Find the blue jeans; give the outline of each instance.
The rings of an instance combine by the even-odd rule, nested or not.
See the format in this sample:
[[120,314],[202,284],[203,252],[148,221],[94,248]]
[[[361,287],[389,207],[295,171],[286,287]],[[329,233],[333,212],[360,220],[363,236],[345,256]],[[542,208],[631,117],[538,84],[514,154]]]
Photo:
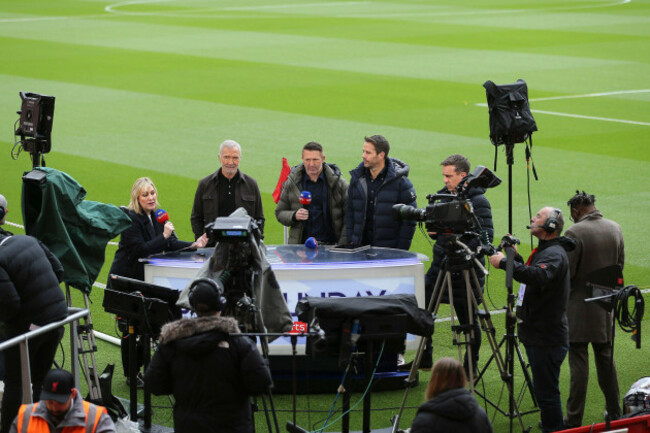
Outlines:
[[559,380],[561,365],[565,358],[568,351],[568,346],[535,346],[524,344],[532,374],[534,391],[538,402],[541,414],[542,428],[544,433],[552,432],[564,429],[561,396],[560,398]]

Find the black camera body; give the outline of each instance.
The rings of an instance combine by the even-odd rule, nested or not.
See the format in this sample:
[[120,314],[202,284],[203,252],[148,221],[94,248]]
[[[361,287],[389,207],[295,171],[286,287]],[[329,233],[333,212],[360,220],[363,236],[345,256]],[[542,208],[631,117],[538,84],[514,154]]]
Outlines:
[[[393,217],[397,220],[414,220],[420,222],[424,222],[427,232],[446,233],[444,232],[459,233],[463,233],[475,229],[475,221],[472,203],[467,199],[463,199],[451,194],[430,194],[426,196],[429,203],[424,209],[418,209],[412,206],[401,204],[393,205]],[[439,202],[439,200],[449,200],[444,202]]]
[[480,224],[474,212],[473,205],[467,197],[469,190],[473,187],[492,188],[497,186],[502,182],[494,173],[485,167],[479,165],[469,174],[462,179],[456,188],[456,194],[428,194],[427,198],[429,203],[423,210],[404,204],[397,204],[393,206],[393,218],[398,221],[405,220],[412,220],[424,223],[428,232],[455,234],[463,234],[467,232],[477,232],[481,230]]

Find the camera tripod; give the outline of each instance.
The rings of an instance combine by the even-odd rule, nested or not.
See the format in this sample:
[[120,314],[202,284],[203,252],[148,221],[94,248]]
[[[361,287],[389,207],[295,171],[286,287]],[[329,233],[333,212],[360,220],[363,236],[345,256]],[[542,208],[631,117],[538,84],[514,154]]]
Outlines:
[[[503,342],[497,343],[495,335],[495,329],[484,299],[481,293],[481,287],[476,274],[475,264],[483,273],[487,274],[485,268],[477,258],[478,253],[474,253],[469,247],[453,236],[445,244],[447,254],[437,278],[427,310],[435,319],[441,302],[446,291],[449,300],[450,310],[451,327],[453,334],[453,344],[457,346],[459,359],[462,363],[462,346],[466,346],[468,378],[472,390],[476,394],[475,385],[485,372],[489,364],[494,359],[500,374],[501,378],[508,389],[510,397],[514,395],[513,388],[512,372],[507,370],[507,365],[500,351],[500,347]],[[491,359],[475,379],[471,343],[474,338],[474,312],[475,311],[481,326],[487,337],[492,353]],[[452,273],[461,273],[465,288],[466,302],[468,313],[468,324],[459,326],[455,324],[457,317],[454,301],[452,281]],[[415,376],[421,362],[427,337],[421,337],[419,344],[407,381],[407,385],[399,412],[393,419],[393,433],[399,432],[399,423],[408,395],[409,390],[415,383]],[[519,403],[511,397],[509,414],[511,421],[515,416],[519,421],[522,431],[529,431],[524,426],[519,408]],[[493,405],[483,396],[477,393],[488,402]],[[479,303],[483,309],[479,309]]]
[[[516,416],[521,420],[521,415],[537,412],[538,408],[522,413],[518,409],[524,394],[524,390],[527,386],[534,407],[537,407],[537,401],[533,389],[532,380],[525,360],[520,349],[517,335],[515,330],[516,320],[514,309],[516,295],[513,292],[513,262],[515,253],[514,245],[519,243],[519,240],[507,234],[502,240],[498,250],[505,250],[506,256],[506,286],[508,290],[508,298],[506,310],[506,332],[498,345],[499,354],[502,346],[506,344],[505,370],[499,369],[502,373],[502,380],[507,384],[509,393],[508,410],[504,411],[495,403],[489,400],[487,396],[475,391],[485,402],[504,415],[508,416],[510,420],[510,431],[512,431],[512,420]],[[518,399],[514,397],[514,357],[516,353],[523,374],[524,380]],[[496,359],[494,353],[488,360],[476,379],[476,383],[482,378],[492,361]],[[526,430],[522,424],[522,431],[529,431],[530,427]]]
[[[226,281],[224,282],[227,305],[223,315],[236,318],[240,325],[241,331],[255,340],[259,337],[263,357],[268,365],[269,357],[269,347],[267,330],[263,323],[261,310],[257,307],[254,288],[257,272],[242,266],[245,262],[240,258],[234,260],[234,266],[225,268],[233,271],[227,271]],[[268,432],[274,432],[279,433],[279,425],[275,410],[271,385],[265,394],[260,396],[266,420]],[[254,397],[253,410],[258,412],[257,397]],[[230,265],[230,254],[226,263]]]

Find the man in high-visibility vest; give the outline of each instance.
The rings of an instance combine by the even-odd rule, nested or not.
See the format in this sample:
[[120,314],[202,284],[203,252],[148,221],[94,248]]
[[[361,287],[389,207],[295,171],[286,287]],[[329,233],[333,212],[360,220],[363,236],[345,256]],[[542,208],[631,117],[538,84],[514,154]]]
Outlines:
[[65,370],[55,369],[47,373],[44,380],[39,402],[21,406],[19,410],[18,415],[11,426],[10,433],[53,433],[57,432],[66,433],[115,433],[115,425],[104,407],[94,405],[83,400],[74,386],[74,380],[72,374]]

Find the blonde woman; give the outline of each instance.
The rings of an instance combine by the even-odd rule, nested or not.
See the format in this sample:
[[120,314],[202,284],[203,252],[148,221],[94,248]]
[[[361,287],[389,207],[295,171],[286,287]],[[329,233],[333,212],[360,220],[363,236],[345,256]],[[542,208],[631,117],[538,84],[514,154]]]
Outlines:
[[[130,201],[128,207],[128,214],[132,221],[131,227],[122,232],[117,252],[110,270],[110,274],[141,280],[144,280],[144,264],[138,260],[163,251],[176,251],[182,249],[203,248],[207,241],[207,236],[203,235],[194,242],[179,241],[174,234],[174,224],[170,221],[158,222],[155,215],[156,210],[160,208],[158,201],[158,192],[152,180],[146,176],[136,180],[132,188]],[[122,357],[125,377],[128,375],[128,334],[124,334],[122,342]],[[110,278],[106,287],[110,287]],[[140,367],[142,362],[138,360]]]

